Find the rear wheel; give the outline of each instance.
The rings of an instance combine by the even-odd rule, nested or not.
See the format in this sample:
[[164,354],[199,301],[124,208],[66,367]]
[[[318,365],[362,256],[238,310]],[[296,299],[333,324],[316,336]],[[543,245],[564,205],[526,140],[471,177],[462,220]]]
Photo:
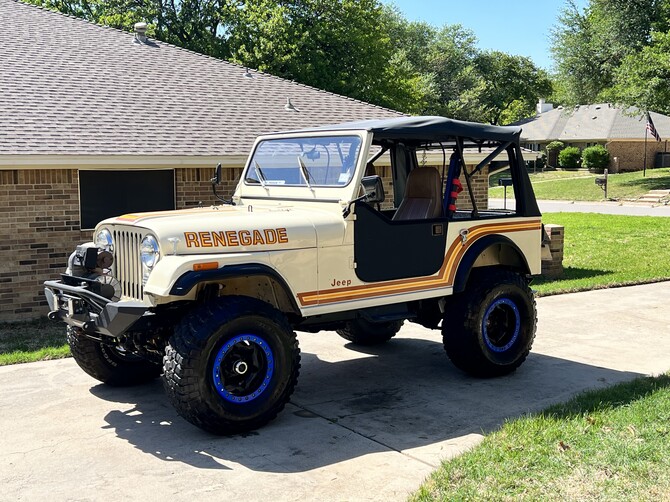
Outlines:
[[270,421],[285,407],[296,385],[300,364],[298,343],[295,335],[283,314],[264,302],[252,298],[228,296],[197,307],[180,322],[169,342],[164,359],[164,382],[168,397],[180,415],[198,427],[216,434],[230,434],[255,429]]
[[362,345],[374,345],[386,342],[396,335],[402,327],[404,320],[375,323],[359,318],[352,321],[348,321],[343,328],[336,331],[340,336],[355,344]]
[[67,340],[73,357],[77,363],[87,374],[104,383],[114,386],[129,386],[144,383],[160,376],[162,369],[161,365],[150,361],[129,352],[120,347],[105,344],[92,340],[84,335],[78,333],[74,328],[67,327]]
[[536,312],[534,296],[524,276],[511,270],[491,268],[484,268],[473,271],[465,291],[454,297],[445,313],[442,328],[444,346],[448,356],[457,367],[470,374],[481,377],[490,377],[503,375],[513,371],[521,365],[529,353],[535,336],[536,326]]

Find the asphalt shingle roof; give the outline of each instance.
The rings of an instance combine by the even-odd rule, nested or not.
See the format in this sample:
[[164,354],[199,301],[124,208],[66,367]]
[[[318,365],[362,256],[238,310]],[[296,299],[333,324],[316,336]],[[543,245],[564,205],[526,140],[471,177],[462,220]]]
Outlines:
[[[0,154],[225,155],[242,155],[247,153],[254,139],[259,133],[311,127],[324,124],[367,119],[397,117],[400,113],[251,70],[252,78],[247,78],[243,67],[156,41],[146,45],[135,42],[132,34],[94,24],[13,0],[0,0]],[[287,97],[299,111],[286,111]]]
[[[601,104],[583,105],[569,109],[561,107],[540,114],[535,117],[521,121],[516,124],[522,127],[521,137],[524,142],[540,142],[558,140],[567,142],[582,141],[604,141],[616,139],[645,139],[646,119],[643,113],[633,108],[618,108],[605,102]],[[651,117],[658,132],[664,140],[670,137],[670,117],[654,112],[650,112]]]

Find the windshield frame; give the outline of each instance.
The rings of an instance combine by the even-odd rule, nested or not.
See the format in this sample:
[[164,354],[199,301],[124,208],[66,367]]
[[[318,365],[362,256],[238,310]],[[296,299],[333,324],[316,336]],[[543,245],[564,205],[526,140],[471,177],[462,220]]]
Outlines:
[[[266,190],[283,189],[332,190],[339,190],[347,188],[356,180],[358,170],[368,146],[366,131],[351,130],[349,131],[306,132],[302,134],[282,134],[261,136],[256,141],[247,161],[239,184],[248,187],[261,187]],[[306,181],[298,158],[302,155],[296,155],[295,168],[299,174],[301,182],[297,183],[277,183],[272,180],[264,179],[264,183],[249,182],[249,173],[257,173],[255,165],[257,164],[256,155],[260,146],[264,143],[275,141],[289,140],[312,139],[318,140],[329,138],[356,138],[359,142],[357,155],[350,164],[351,174],[345,184],[323,184],[312,182],[311,172]],[[266,177],[265,171],[260,176],[256,174],[255,178]],[[261,165],[262,170],[266,168]]]

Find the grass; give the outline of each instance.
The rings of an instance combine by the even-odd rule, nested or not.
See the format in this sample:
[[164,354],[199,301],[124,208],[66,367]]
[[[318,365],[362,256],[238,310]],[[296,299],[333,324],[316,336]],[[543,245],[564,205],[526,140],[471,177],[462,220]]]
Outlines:
[[17,323],[0,323],[0,366],[45,360],[64,358],[70,355],[69,348],[65,340],[65,325],[45,320]]
[[497,431],[487,436],[479,446],[459,457],[443,463],[410,499],[415,502],[437,500],[573,500],[577,501],[624,500],[667,500],[670,492],[670,376],[662,375],[654,378],[642,378],[602,390],[584,393],[564,404],[554,406],[539,414],[523,417],[507,422]]
[[[584,171],[548,171],[548,172],[529,175],[534,189],[536,198],[542,200],[599,201],[604,199],[604,192],[600,187],[595,185],[595,175]],[[634,200],[654,189],[670,189],[670,168],[648,170],[644,178],[642,171],[608,175],[608,198],[615,200]],[[503,198],[503,188],[497,186],[497,178],[505,175],[498,175],[490,178],[489,198]],[[507,194],[510,199],[514,198],[512,191],[508,188]]]
[[670,278],[670,248],[667,237],[670,233],[670,218],[573,213],[545,213],[542,222],[564,225],[565,229],[564,260],[564,277],[558,280],[537,279],[532,285],[540,295],[544,295],[652,282]]

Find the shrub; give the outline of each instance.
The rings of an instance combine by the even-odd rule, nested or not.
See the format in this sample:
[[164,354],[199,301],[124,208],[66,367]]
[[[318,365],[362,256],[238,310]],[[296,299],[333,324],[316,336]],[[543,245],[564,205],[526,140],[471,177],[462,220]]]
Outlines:
[[597,170],[602,170],[609,165],[610,155],[607,149],[601,145],[595,145],[584,149],[582,153],[582,166],[585,168]]
[[559,165],[564,168],[578,168],[581,156],[581,150],[577,147],[567,147],[559,152],[558,159]]
[[565,146],[563,142],[559,141],[553,141],[549,143],[545,147],[548,153],[549,152],[556,150],[562,150]]

